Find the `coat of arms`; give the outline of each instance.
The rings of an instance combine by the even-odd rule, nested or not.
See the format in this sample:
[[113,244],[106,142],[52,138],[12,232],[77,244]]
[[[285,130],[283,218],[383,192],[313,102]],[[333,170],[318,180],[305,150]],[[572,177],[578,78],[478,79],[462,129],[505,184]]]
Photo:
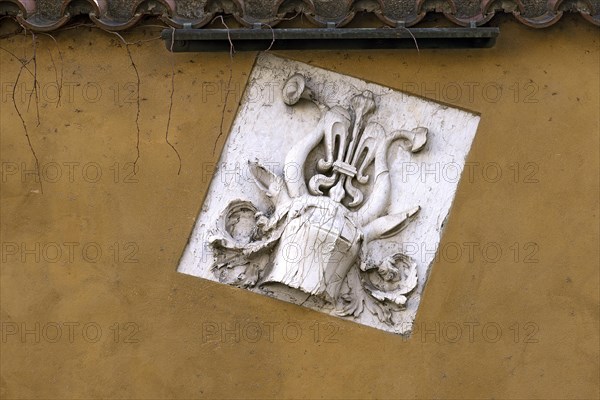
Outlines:
[[[268,142],[268,136],[261,142],[236,142],[236,165],[247,179],[225,182],[216,175],[212,184],[228,186],[239,193],[222,197],[218,204],[209,201],[216,193],[212,185],[207,200],[212,211],[202,222],[204,252],[211,255],[201,260],[205,277],[358,321],[375,321],[377,327],[400,333],[407,331],[406,327],[398,327],[398,315],[404,311],[421,278],[423,260],[420,254],[406,251],[399,234],[412,225],[420,225],[420,214],[426,212],[430,199],[421,203],[418,198],[397,199],[405,193],[415,193],[414,182],[404,182],[392,176],[390,156],[397,160],[400,151],[408,161],[415,155],[427,152],[432,140],[440,139],[439,135],[430,136],[430,128],[424,123],[401,129],[390,129],[384,118],[389,118],[389,104],[381,116],[378,104],[388,92],[378,93],[350,85],[341,92],[344,101],[323,92],[325,82],[318,82],[318,76],[289,68],[274,75],[286,73],[276,95],[247,105],[246,110],[253,109],[256,114],[266,113],[266,106],[285,110],[279,124],[270,123],[272,135],[279,129],[286,142],[286,148]],[[234,129],[242,137],[242,132],[254,128],[248,119],[244,124],[239,114]],[[300,112],[310,111],[310,118],[298,118],[295,109]],[[392,201],[406,206],[401,210],[391,210]],[[284,123],[286,118],[296,120],[296,125]],[[225,151],[232,151],[231,137]],[[252,147],[263,146],[252,155]],[[381,241],[396,244],[382,247]],[[187,262],[185,254],[181,264]],[[277,58],[266,56],[276,62]]]

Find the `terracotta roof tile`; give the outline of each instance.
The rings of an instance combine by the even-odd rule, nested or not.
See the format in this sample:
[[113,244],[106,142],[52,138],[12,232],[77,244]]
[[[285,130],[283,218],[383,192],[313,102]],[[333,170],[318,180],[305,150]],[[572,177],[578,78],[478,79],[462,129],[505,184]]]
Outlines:
[[443,13],[447,19],[461,26],[484,25],[497,13],[509,13],[522,23],[532,27],[541,28],[549,26],[557,22],[565,12],[576,12],[593,24],[600,26],[600,0],[0,0],[0,15],[13,16],[26,28],[36,31],[53,31],[66,24],[74,16],[87,15],[92,22],[105,29],[112,30],[122,30],[133,26],[146,16],[160,17],[167,25],[177,28],[188,26],[198,28],[207,25],[217,14],[231,15],[244,25],[266,24],[273,27],[288,15],[302,14],[317,26],[342,26],[350,22],[358,11],[372,13],[389,26],[414,26],[430,12]]

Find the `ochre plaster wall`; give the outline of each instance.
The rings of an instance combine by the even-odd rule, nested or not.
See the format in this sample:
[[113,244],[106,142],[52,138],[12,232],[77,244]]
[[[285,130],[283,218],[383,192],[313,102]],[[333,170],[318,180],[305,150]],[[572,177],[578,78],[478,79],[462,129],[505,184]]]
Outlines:
[[[20,35],[1,40],[1,165],[2,268],[1,273],[1,398],[428,398],[594,398],[598,397],[598,188],[599,30],[579,18],[566,18],[551,29],[531,30],[511,20],[503,21],[497,46],[486,50],[313,52],[278,52],[284,56],[482,113],[482,120],[468,160],[472,174],[463,176],[442,243],[443,253],[433,267],[411,339],[405,339],[236,289],[176,273],[176,267],[190,233],[256,53],[220,54],[170,54],[157,38],[160,28],[137,29],[124,35],[130,42],[145,41],[129,47],[135,70],[118,36],[85,27],[54,34],[61,52],[49,36],[37,35],[37,69],[31,61],[19,76],[20,62],[5,49],[22,58],[32,55],[31,36]],[[13,106],[12,88],[18,77],[15,99],[40,166],[42,185],[35,181],[35,161],[23,125]],[[37,121],[35,93],[29,102],[35,68],[39,82]],[[181,173],[177,155],[165,139],[172,93],[169,139],[181,156]],[[138,111],[139,155],[137,176],[130,176],[136,153]],[[63,80],[62,102],[56,104],[56,82]],[[227,96],[219,91],[230,79],[233,91]],[[56,339],[57,323],[63,335]]]

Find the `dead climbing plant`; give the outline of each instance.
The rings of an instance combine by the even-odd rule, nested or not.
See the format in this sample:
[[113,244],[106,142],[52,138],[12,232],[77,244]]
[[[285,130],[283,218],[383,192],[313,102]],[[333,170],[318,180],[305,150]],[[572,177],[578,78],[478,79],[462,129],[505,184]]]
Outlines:
[[233,73],[233,56],[235,53],[235,49],[229,33],[230,29],[227,24],[226,24],[222,15],[219,15],[212,20],[211,23],[220,18],[222,24],[225,28],[227,32],[227,35],[230,47],[229,52],[230,60],[229,69],[229,73],[227,85],[223,107],[222,109],[218,135],[214,142],[212,154],[215,155],[217,145],[220,139],[223,135],[223,128],[225,115],[225,111],[228,103],[231,84]]
[[[30,137],[28,126],[21,111],[18,106],[16,100],[16,91],[23,72],[26,71],[32,76],[33,82],[33,90],[30,92],[27,109],[28,112],[31,102],[32,97],[35,93],[36,115],[37,123],[36,127],[40,125],[39,103],[39,83],[37,77],[37,40],[34,32],[29,31],[32,38],[32,55],[28,58],[26,48],[24,48],[24,55],[22,59],[12,52],[2,47],[0,49],[8,53],[21,64],[15,80],[12,92],[12,100],[13,106],[21,122],[29,148],[35,161],[36,173],[40,187],[40,193],[43,193],[43,187],[39,159]],[[22,26],[24,35],[28,37],[28,31]],[[33,67],[33,71],[28,67],[30,63]]]
[[173,49],[174,44],[175,32],[175,28],[172,28],[172,33],[170,47],[171,81],[171,85],[168,115],[167,123],[165,133],[165,140],[167,144],[171,147],[177,156],[179,161],[179,165],[177,174],[180,175],[182,165],[182,161],[179,153],[173,144],[169,140],[169,131],[171,120],[173,104],[173,98],[175,90],[175,65]]
[[[11,19],[19,25],[18,29],[13,32],[1,37],[5,38],[22,34],[26,36],[32,35],[31,47],[24,47],[24,54],[21,58],[13,52],[1,46],[0,49],[19,62],[20,66],[16,76],[12,92],[12,100],[13,106],[23,128],[25,137],[35,162],[36,175],[40,186],[40,192],[43,193],[43,183],[39,158],[32,141],[30,130],[24,116],[24,112],[18,105],[16,99],[16,92],[24,72],[30,75],[33,81],[33,89],[29,94],[26,111],[30,110],[32,99],[35,103],[37,127],[41,124],[39,105],[40,98],[39,94],[40,84],[38,77],[37,53],[39,45],[38,40],[38,35],[42,35],[52,40],[60,62],[60,70],[57,66],[55,58],[50,48],[46,48],[51,63],[58,94],[56,104],[57,109],[61,104],[64,78],[64,60],[63,53],[56,38],[50,33],[41,32],[37,34],[25,27],[12,17],[1,17]],[[140,124],[141,102],[141,79],[138,67],[135,61],[131,50],[132,46],[155,40],[161,40],[160,36],[131,42],[127,41],[122,34],[104,29],[93,24],[79,24],[60,28],[57,32],[85,27],[98,29],[116,36],[125,49],[132,69],[136,79],[136,114],[135,118],[136,134],[136,155],[133,165],[134,175],[138,171],[137,167],[140,157],[140,147],[141,129]],[[169,131],[171,120],[175,87],[174,77],[175,72],[173,55],[171,61],[171,89],[165,136],[165,142],[175,153],[178,159],[178,176],[182,167],[182,159],[177,149],[169,139]],[[142,27],[157,27],[163,28],[167,26],[146,24]],[[31,55],[26,51],[31,48]]]

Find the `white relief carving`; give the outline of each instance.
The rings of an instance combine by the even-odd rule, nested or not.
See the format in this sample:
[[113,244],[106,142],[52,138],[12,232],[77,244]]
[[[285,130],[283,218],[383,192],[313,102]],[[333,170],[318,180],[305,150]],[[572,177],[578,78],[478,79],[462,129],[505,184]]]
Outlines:
[[[437,247],[441,229],[453,198],[457,181],[452,184],[403,182],[398,179],[398,161],[422,157],[423,162],[433,160],[425,155],[431,150],[437,155],[446,146],[451,159],[463,164],[479,118],[467,112],[452,109],[443,119],[422,118],[422,122],[397,128],[393,120],[403,118],[407,113],[422,114],[432,108],[443,114],[448,108],[354,79],[268,55],[261,55],[254,70],[242,105],[210,189],[200,218],[180,264],[180,271],[265,294],[396,333],[409,332],[432,259],[405,248],[410,236],[399,237],[401,232],[412,232],[412,238],[434,239],[416,245]],[[272,99],[261,98],[250,102],[250,90],[278,81],[282,84]],[[448,146],[448,133],[457,127],[461,129],[460,142]],[[318,85],[334,82],[339,93],[329,96]],[[265,134],[261,134],[257,119],[264,123]],[[397,103],[398,97],[407,97],[406,104]],[[231,183],[222,175],[232,171]],[[448,123],[455,124],[451,130],[443,126]],[[404,106],[405,111],[393,116]]]

